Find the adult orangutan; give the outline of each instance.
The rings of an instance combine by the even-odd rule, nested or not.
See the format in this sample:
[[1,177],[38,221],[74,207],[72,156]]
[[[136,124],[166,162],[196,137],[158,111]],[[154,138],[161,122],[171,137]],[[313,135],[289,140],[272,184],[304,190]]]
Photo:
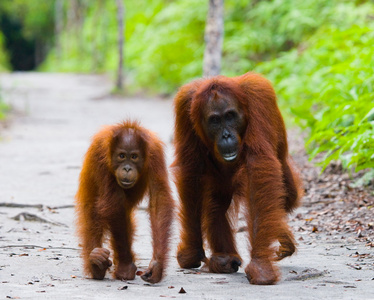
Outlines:
[[[176,184],[180,198],[181,241],[178,248],[177,258],[180,266],[184,268],[198,268],[203,260],[211,272],[222,273],[236,272],[241,264],[241,259],[237,251],[227,212],[230,206],[236,207],[239,202],[244,203],[251,247],[251,261],[245,269],[248,280],[253,284],[275,284],[279,278],[278,271],[273,262],[294,254],[295,248],[294,238],[287,224],[287,214],[298,206],[301,193],[301,182],[290,166],[285,126],[276,102],[276,95],[270,83],[258,74],[248,73],[238,77],[229,78],[221,76],[195,81],[182,87],[177,94],[174,101],[175,115],[175,144],[176,158],[173,164]],[[213,255],[210,259],[206,258],[203,246],[203,235],[207,240]],[[279,249],[273,249],[272,244],[278,240],[280,244]]]
[[115,277],[122,280],[130,280],[135,278],[136,269],[132,247],[132,242],[134,233],[133,214],[135,208],[148,191],[149,197],[149,209],[153,241],[153,256],[148,269],[142,276],[143,280],[153,283],[159,282],[163,277],[169,245],[170,229],[172,221],[174,204],[170,190],[162,143],[154,134],[134,122],[128,121],[117,125],[109,126],[104,128],[94,136],[85,158],[80,176],[80,183],[76,198],[77,219],[78,231],[83,247],[84,272],[96,279],[103,279],[107,270],[113,264],[109,257],[110,251],[102,247],[105,234],[109,232],[112,249],[114,253]]

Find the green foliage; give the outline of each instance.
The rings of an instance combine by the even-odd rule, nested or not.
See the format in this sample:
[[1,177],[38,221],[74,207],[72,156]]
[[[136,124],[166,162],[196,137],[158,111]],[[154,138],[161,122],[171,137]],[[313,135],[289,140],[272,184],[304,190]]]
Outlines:
[[9,106],[7,105],[0,99],[0,120],[1,120],[5,119],[6,115],[6,114],[9,110]]
[[6,116],[6,114],[9,110],[9,105],[7,105],[7,104],[3,102],[1,94],[1,87],[0,89],[0,120],[4,120]]
[[142,86],[148,86],[157,91],[166,92],[173,92],[180,84],[190,80],[201,75],[202,69],[202,61],[204,49],[204,27],[207,10],[207,5],[201,5],[201,1],[197,0],[180,0],[171,3],[155,16],[146,28],[139,28],[139,33],[134,33],[128,40],[128,53],[127,55],[130,67],[139,74],[134,79]]
[[53,12],[54,6],[54,1],[22,0],[1,0],[0,6],[0,10],[8,14],[22,23],[24,28],[24,36],[30,38],[38,38],[44,40],[44,38],[51,35],[54,29],[54,16]]
[[[222,63],[222,74],[230,76],[238,75],[254,69],[272,80],[279,96],[279,103],[284,113],[294,118],[296,122],[308,130],[310,137],[307,144],[311,157],[320,156],[323,167],[333,160],[341,160],[345,168],[359,170],[374,167],[374,66],[374,26],[372,22],[374,14],[374,2],[365,0],[225,0],[225,32]],[[202,74],[202,61],[204,49],[204,31],[208,1],[190,0],[126,0],[125,68],[127,91],[145,90],[162,93],[174,93],[178,87]],[[83,23],[76,26],[67,26],[59,38],[60,49],[53,49],[42,67],[45,71],[88,72],[109,72],[114,75],[117,67],[117,26],[115,1],[82,1]],[[34,32],[39,25],[29,14],[37,13],[31,4],[26,15]],[[30,3],[37,0],[2,0],[2,3]],[[374,172],[369,172],[366,179],[374,177]],[[49,22],[45,20],[40,23],[45,25]]]
[[[0,33],[0,73],[8,70],[8,57],[3,47],[3,36],[1,32]],[[0,120],[3,120],[5,117],[9,107],[2,101],[1,92],[1,86],[0,88]]]
[[21,24],[23,29],[22,35],[29,40],[36,40],[43,44],[51,42],[51,37],[53,36],[54,28],[54,1],[22,0],[1,0],[0,5],[0,19],[2,14],[6,14]]
[[9,69],[9,65],[8,55],[4,48],[4,37],[2,33],[0,31],[0,73],[5,71]]
[[115,54],[116,32],[116,23],[114,6],[113,1],[106,1],[103,8],[103,1],[90,1],[85,9],[84,14],[85,20],[82,27],[78,26],[65,26],[65,29],[58,38],[59,49],[53,48],[48,57],[39,70],[46,71],[75,72],[96,72],[113,71],[114,67],[111,59]]
[[[207,4],[197,0],[184,0],[172,1],[158,0],[149,2],[144,0],[141,6],[138,1],[130,0],[126,2],[126,19],[125,64],[128,88],[133,90],[140,89],[166,93],[173,92],[182,83],[201,75],[204,46],[204,29],[207,10]],[[80,33],[76,28],[64,32],[59,41],[63,48],[60,58],[57,52],[53,51],[41,69],[47,71],[62,71],[95,72],[114,71],[117,66],[117,32],[116,9],[114,1],[104,2],[97,1],[88,3],[84,25]]]
[[223,58],[224,66],[223,70],[225,74],[234,75],[244,73],[255,68],[261,62],[278,58],[280,53],[291,50],[310,37],[320,28],[330,24],[340,28],[346,28],[358,20],[365,19],[368,6],[357,7],[349,0],[310,0],[306,1],[288,0],[256,1],[257,5],[250,1],[243,1],[239,6],[236,1],[227,1],[225,27],[224,57]]
[[285,54],[280,58],[262,65],[258,68],[274,80],[283,107],[287,107],[290,113],[296,115],[298,123],[310,129],[310,138],[307,144],[312,159],[318,154],[322,153],[321,164],[325,167],[333,160],[341,160],[344,168],[349,169],[354,167],[356,171],[368,168],[374,168],[374,52],[372,46],[374,39],[374,27],[368,21],[365,27],[365,16],[360,25],[353,25],[343,28],[329,25],[323,27],[303,45]]
[[[174,92],[177,87],[193,79],[202,75],[202,61],[204,49],[204,31],[208,1],[190,0],[157,0],[153,1],[137,0],[127,0],[126,5],[126,25],[125,60],[128,88],[135,90],[145,88],[154,92]],[[256,68],[257,64],[263,61],[277,58],[281,52],[290,50],[297,46],[326,24],[331,24],[340,28],[345,28],[354,22],[364,18],[368,4],[357,8],[354,2],[347,0],[275,0],[269,1],[225,0],[225,30],[222,74],[230,76],[240,74]],[[110,71],[112,75],[117,65],[117,26],[115,1],[85,1],[84,23],[82,28],[67,28],[60,38],[61,54],[53,50],[42,69],[50,71],[101,72]]]

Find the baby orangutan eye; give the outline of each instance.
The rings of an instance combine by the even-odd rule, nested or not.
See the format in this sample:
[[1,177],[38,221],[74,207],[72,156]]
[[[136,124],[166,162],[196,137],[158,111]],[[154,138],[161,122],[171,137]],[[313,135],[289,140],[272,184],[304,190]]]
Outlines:
[[138,154],[132,154],[131,157],[132,160],[137,160],[138,158]]
[[126,157],[127,156],[123,153],[121,153],[117,156],[121,159],[125,159]]

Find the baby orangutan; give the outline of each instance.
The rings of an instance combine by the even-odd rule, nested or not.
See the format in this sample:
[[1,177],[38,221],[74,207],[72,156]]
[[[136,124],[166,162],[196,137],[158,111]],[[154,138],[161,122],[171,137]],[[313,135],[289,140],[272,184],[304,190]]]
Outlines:
[[149,266],[141,278],[151,283],[158,283],[163,277],[169,246],[169,240],[174,208],[174,202],[171,196],[162,142],[152,133],[135,122],[127,121],[116,125],[106,127],[95,135],[85,157],[80,177],[79,189],[76,195],[76,204],[78,232],[83,248],[84,272],[96,279],[103,279],[112,262],[109,258],[110,254],[108,249],[103,248],[103,240],[106,233],[110,233],[110,241],[114,254],[115,278],[122,280],[131,280],[135,278],[136,270],[132,248],[132,244],[134,232],[133,217],[134,210],[147,192],[149,196],[149,209],[153,242],[153,256]]

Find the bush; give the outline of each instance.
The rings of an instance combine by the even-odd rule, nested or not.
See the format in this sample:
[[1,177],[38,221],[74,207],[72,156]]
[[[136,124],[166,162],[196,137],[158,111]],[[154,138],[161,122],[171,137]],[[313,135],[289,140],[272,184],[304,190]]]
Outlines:
[[9,63],[8,56],[4,48],[4,37],[2,33],[0,31],[0,72],[3,72],[8,70],[9,68]]
[[[2,33],[0,31],[0,73],[8,70],[8,58],[7,54],[4,49],[3,44],[4,38]],[[4,119],[6,115],[7,109],[8,111],[8,106],[2,101],[1,94],[1,86],[0,88],[0,120]]]
[[307,143],[307,147],[312,158],[323,152],[321,163],[324,168],[333,160],[341,160],[344,168],[349,169],[354,167],[355,171],[374,167],[374,75],[373,71],[374,61],[374,50],[372,46],[374,39],[374,26],[353,25],[349,28],[339,28],[332,26],[322,28],[304,45],[271,62],[263,64],[260,69],[272,78],[278,90],[281,106],[296,116],[296,121],[301,125],[310,129],[310,137]]
[[[359,170],[373,167],[374,131],[373,79],[374,51],[372,46],[374,39],[372,20],[374,13],[374,5],[371,1],[331,0],[274,0],[270,1],[226,0],[225,5],[225,30],[222,74],[230,76],[237,75],[253,70],[262,73],[273,81],[279,96],[279,103],[284,113],[294,117],[296,123],[309,130],[310,138],[307,144],[311,157],[323,153],[322,166],[327,166],[331,160],[341,160],[345,168]],[[138,0],[127,0],[126,5],[126,29],[125,64],[128,88],[133,90],[146,89],[153,92],[174,93],[179,86],[201,75],[204,46],[204,30],[207,11],[207,1],[189,0],[155,0],[141,6]],[[64,46],[62,58],[53,53],[44,66],[44,70],[96,72],[115,71],[117,62],[116,43],[116,10],[114,1],[87,1],[86,18],[81,32],[76,32],[77,28],[64,32],[60,40]]]

